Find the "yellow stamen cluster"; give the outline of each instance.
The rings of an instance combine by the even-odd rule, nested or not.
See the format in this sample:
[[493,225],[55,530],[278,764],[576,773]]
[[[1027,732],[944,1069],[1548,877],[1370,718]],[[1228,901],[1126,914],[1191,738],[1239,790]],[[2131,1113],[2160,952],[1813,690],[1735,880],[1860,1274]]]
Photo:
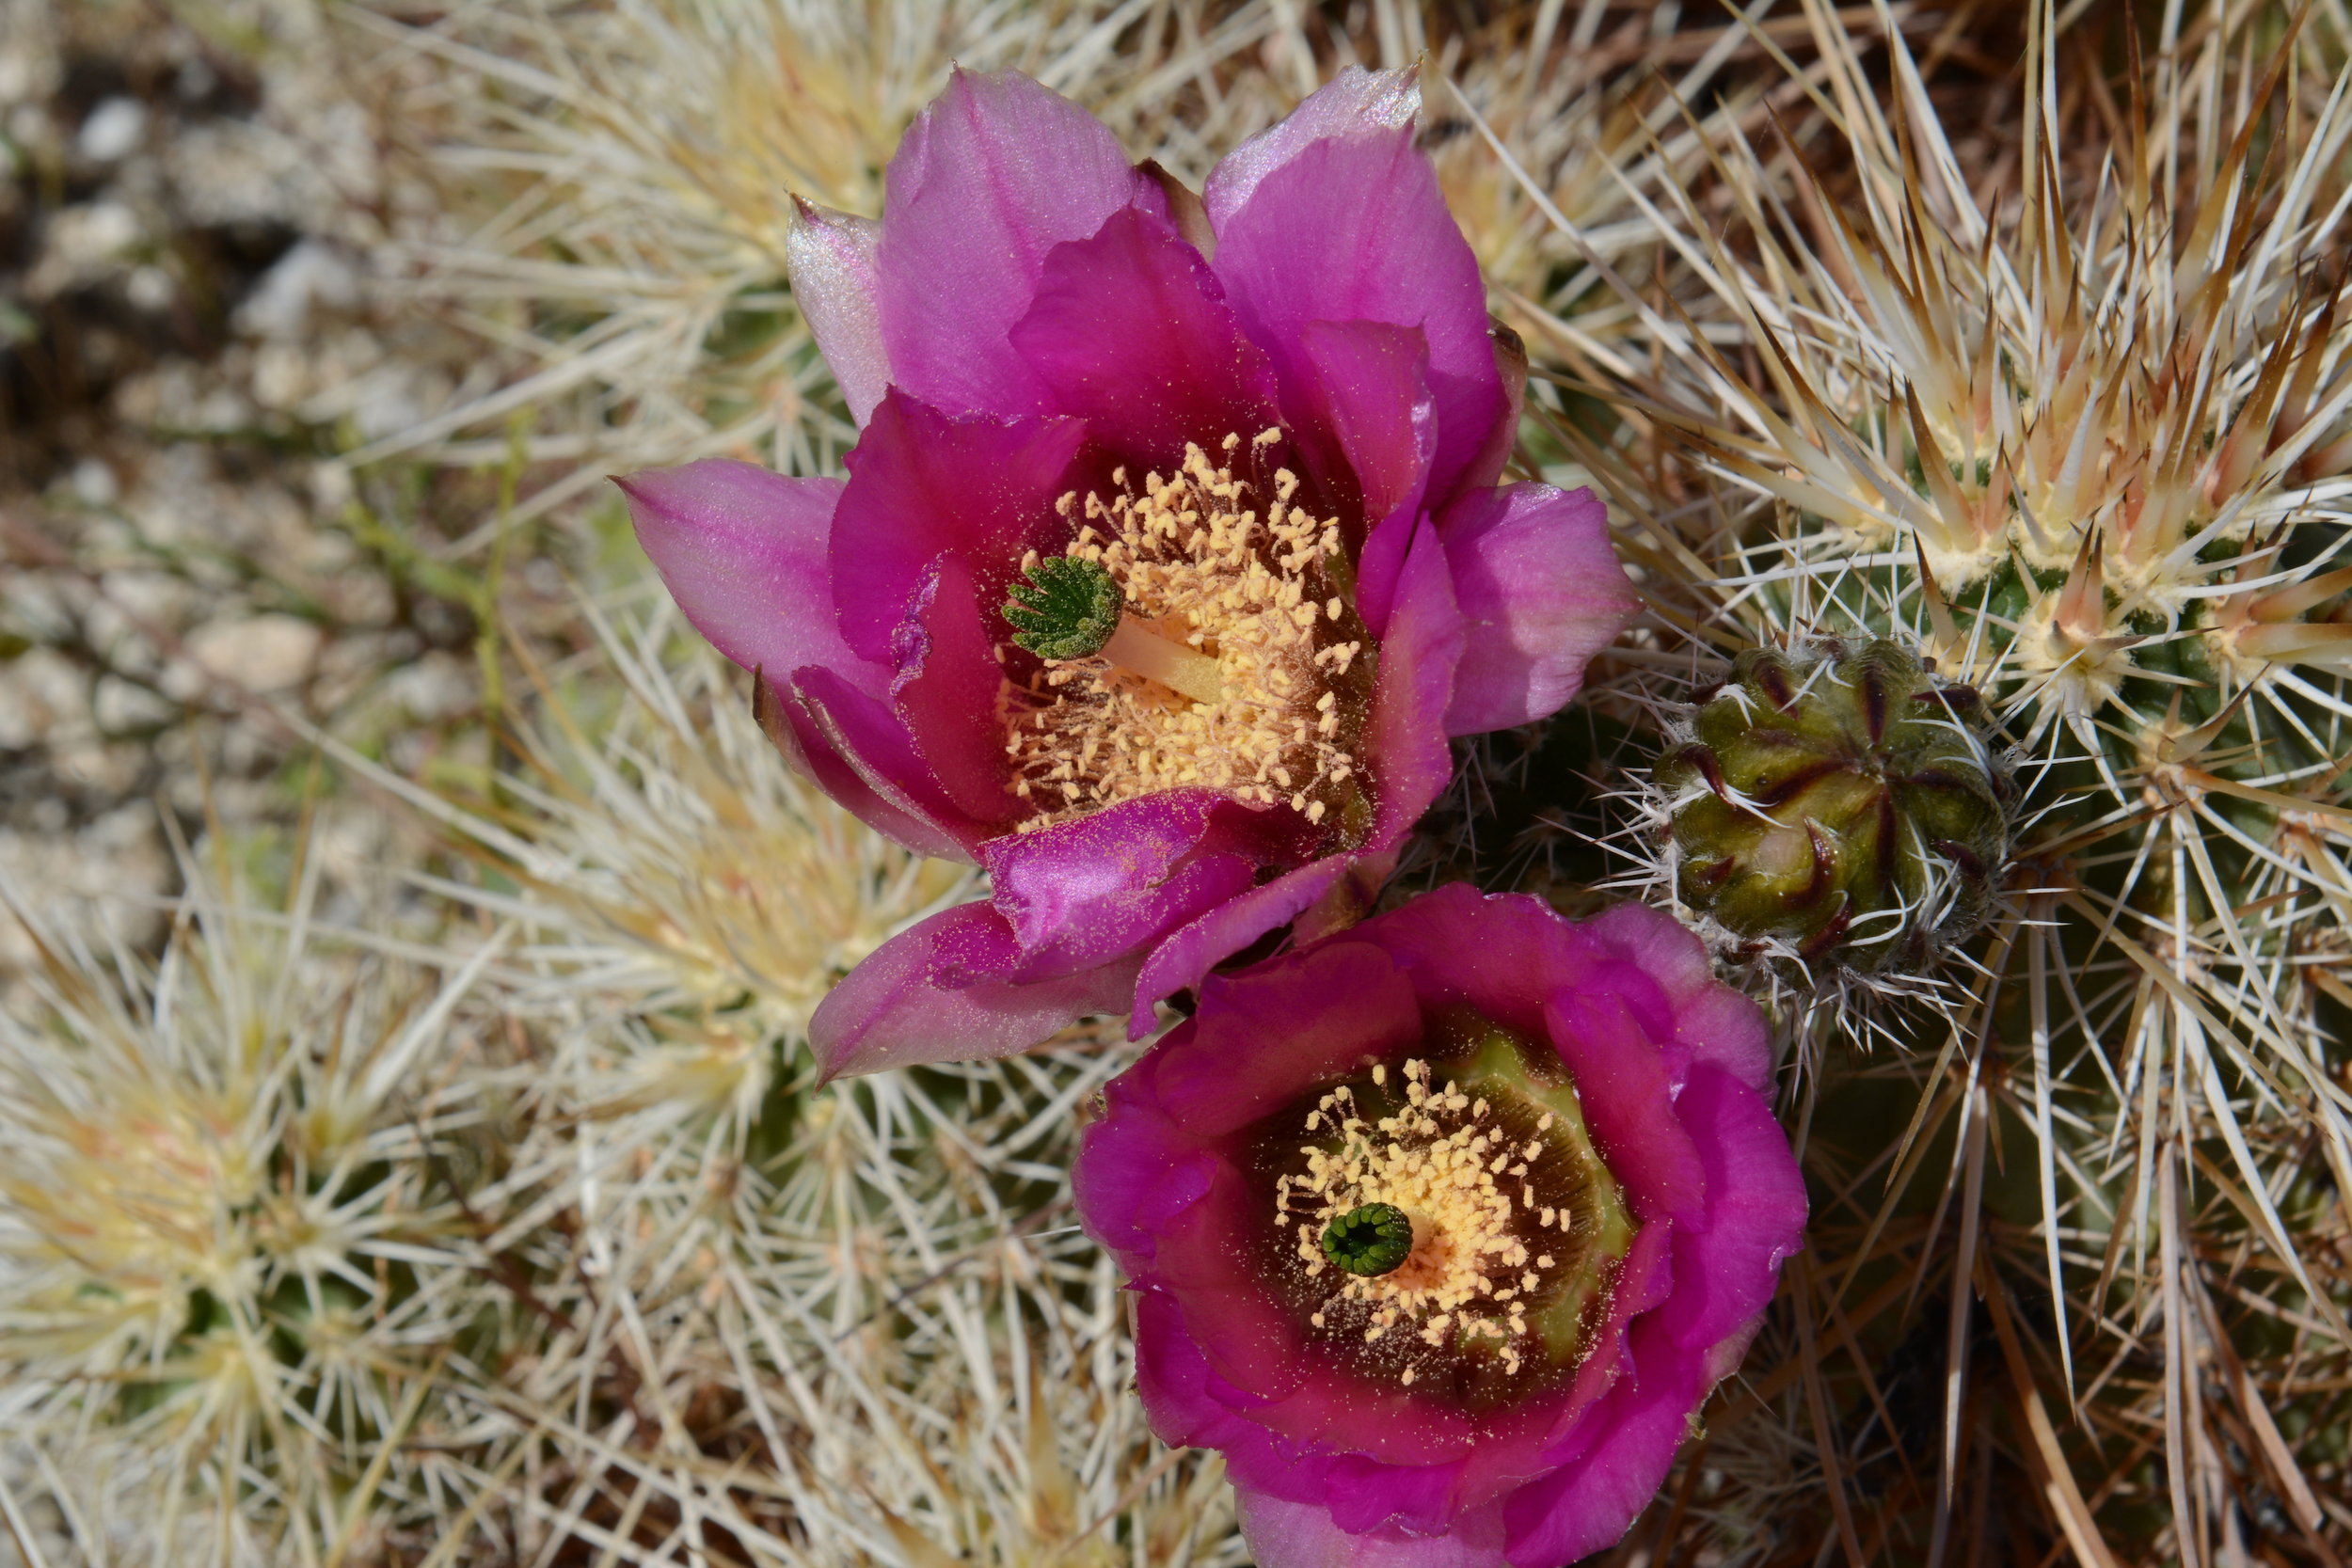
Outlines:
[[[1291,1230],[1309,1278],[1334,1277],[1338,1287],[1310,1321],[1325,1331],[1361,1321],[1362,1342],[1375,1343],[1393,1333],[1412,1333],[1432,1349],[1486,1341],[1500,1354],[1505,1373],[1518,1373],[1529,1330],[1528,1303],[1558,1266],[1558,1257],[1530,1246],[1528,1237],[1555,1227],[1563,1236],[1559,1256],[1573,1257],[1579,1216],[1573,1208],[1544,1207],[1530,1177],[1531,1163],[1541,1159],[1555,1117],[1546,1111],[1534,1124],[1536,1137],[1523,1140],[1502,1128],[1488,1101],[1464,1093],[1453,1080],[1438,1088],[1428,1063],[1415,1059],[1404,1064],[1406,1103],[1392,1115],[1368,1117],[1346,1085],[1325,1094],[1306,1117],[1305,1130],[1323,1141],[1302,1147],[1307,1170],[1277,1180],[1277,1223]],[[1324,1227],[1343,1213],[1376,1202],[1403,1210],[1413,1225],[1413,1249],[1396,1270],[1375,1276],[1349,1275],[1327,1261],[1320,1243]],[[1386,1069],[1375,1066],[1373,1083],[1386,1085]],[[1408,1365],[1399,1380],[1409,1386],[1416,1373]]]
[[1262,454],[1281,438],[1271,429],[1249,442],[1241,478],[1233,471],[1242,438],[1224,437],[1225,467],[1193,445],[1176,475],[1147,474],[1138,487],[1118,468],[1115,496],[1065,494],[1057,508],[1077,527],[1066,553],[1102,564],[1120,585],[1128,625],[1215,659],[1222,690],[1217,702],[1200,702],[1102,656],[1046,662],[1025,685],[1005,683],[1005,721],[1017,793],[1037,813],[1020,825],[1026,832],[1128,799],[1182,787],[1217,788],[1262,806],[1284,802],[1320,823],[1359,767],[1356,752],[1369,681],[1345,679],[1366,651],[1366,635],[1330,570],[1343,551],[1340,523],[1292,505],[1300,482],[1287,467],[1264,474]]

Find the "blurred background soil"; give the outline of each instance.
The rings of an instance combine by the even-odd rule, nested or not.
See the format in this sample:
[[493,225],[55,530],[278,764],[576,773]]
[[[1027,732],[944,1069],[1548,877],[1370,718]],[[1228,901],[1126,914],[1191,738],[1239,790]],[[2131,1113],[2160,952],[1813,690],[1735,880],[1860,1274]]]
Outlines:
[[[563,597],[553,562],[532,559],[490,585],[480,563],[445,561],[447,518],[478,519],[501,479],[447,467],[380,470],[358,486],[334,458],[494,386],[500,371],[481,341],[403,302],[404,258],[442,237],[447,219],[383,103],[401,84],[403,58],[326,8],[293,0],[167,6],[126,0],[6,0],[0,7],[0,874],[64,913],[76,899],[106,894],[125,937],[151,938],[159,898],[176,891],[165,819],[197,839],[209,816],[241,827],[288,820],[309,789],[298,726],[314,722],[409,774],[475,724],[485,607],[496,594],[527,622],[532,602]],[[326,803],[314,838],[347,898],[394,831],[382,812]],[[0,965],[24,957],[24,935],[0,928]]]

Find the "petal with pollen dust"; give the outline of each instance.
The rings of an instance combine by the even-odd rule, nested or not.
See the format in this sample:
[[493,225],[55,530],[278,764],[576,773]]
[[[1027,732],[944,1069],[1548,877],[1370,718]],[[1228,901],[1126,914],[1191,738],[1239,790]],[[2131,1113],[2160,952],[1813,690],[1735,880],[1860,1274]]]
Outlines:
[[1588,490],[1565,492],[1544,484],[1523,483],[1471,494],[1456,503],[1438,524],[1467,629],[1465,651],[1445,721],[1450,735],[1460,736],[1515,727],[1558,711],[1580,691],[1587,663],[1634,617],[1640,601],[1609,540],[1605,506]]
[[822,208],[794,198],[795,216],[787,235],[786,259],[793,297],[857,422],[863,426],[891,380],[888,354],[882,335],[877,259],[881,230],[875,221]]
[[1120,801],[1085,816],[1027,833],[1006,835],[982,847],[981,860],[991,875],[994,904],[1009,920],[1023,957],[1018,974],[1025,980],[1088,968],[1147,946],[1165,934],[1250,889],[1258,866],[1279,848],[1253,828],[1267,815],[1235,805],[1216,790],[1183,788]]
[[894,384],[942,408],[1011,416],[1047,409],[1047,391],[1009,339],[1009,329],[1028,311],[1048,252],[1058,244],[1093,236],[1115,211],[1134,204],[1165,217],[1168,204],[1156,182],[1133,168],[1114,135],[1084,109],[1024,75],[957,70],[945,92],[917,117],[890,165],[879,255],[882,332]]
[[833,479],[787,478],[743,462],[714,458],[672,468],[644,471],[616,480],[628,499],[638,539],[690,622],[726,657],[747,670],[766,669],[771,680],[784,681],[802,664],[850,667],[859,664],[836,631],[825,545],[843,483]]
[[1087,1015],[1121,1010],[1134,984],[1134,960],[1026,985],[1007,979],[1018,954],[1005,919],[986,903],[975,902],[941,911],[889,941],[864,960],[828,994],[809,1022],[809,1040],[825,1079],[941,1061],[994,1058],[1025,1051]]

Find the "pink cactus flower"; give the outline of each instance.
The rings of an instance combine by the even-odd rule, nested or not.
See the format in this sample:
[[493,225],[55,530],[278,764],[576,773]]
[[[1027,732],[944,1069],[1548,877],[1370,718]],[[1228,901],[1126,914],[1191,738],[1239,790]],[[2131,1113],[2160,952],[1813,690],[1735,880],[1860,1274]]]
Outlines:
[[1767,1100],[1772,1069],[1767,1029],[1755,1005],[1714,979],[1700,942],[1661,912],[1628,905],[1579,925],[1527,895],[1482,896],[1457,883],[1258,966],[1208,978],[1197,1012],[1107,1087],[1107,1116],[1087,1131],[1074,1179],[1085,1225],[1122,1263],[1137,1294],[1137,1382],[1152,1425],[1167,1442],[1224,1449],[1245,1533],[1261,1568],[1558,1568],[1619,1540],[1657,1490],[1708,1393],[1739,1364],[1808,1214],[1803,1178]]
[[862,429],[845,483],[713,460],[623,480],[641,541],[691,622],[756,680],[759,711],[784,755],[864,820],[909,847],[982,863],[993,896],[938,914],[870,954],[819,1008],[811,1036],[829,1073],[1018,1052],[1089,1013],[1125,1013],[1147,1033],[1157,1003],[1271,932],[1339,925],[1450,775],[1449,737],[1523,723],[1559,709],[1635,607],[1593,495],[1498,480],[1515,436],[1525,365],[1489,328],[1479,271],[1413,138],[1419,97],[1411,73],[1351,71],[1219,164],[1200,196],[1127,157],[1099,121],[1025,76],[960,73],[912,127],[891,165],[880,224],[803,207],[790,243],[794,294]]

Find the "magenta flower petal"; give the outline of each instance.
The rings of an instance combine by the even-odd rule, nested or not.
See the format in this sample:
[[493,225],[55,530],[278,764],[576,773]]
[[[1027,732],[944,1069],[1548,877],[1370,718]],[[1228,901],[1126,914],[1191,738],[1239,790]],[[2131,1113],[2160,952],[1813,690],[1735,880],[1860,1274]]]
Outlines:
[[1593,1349],[1553,1414],[1538,1453],[1554,1467],[1571,1463],[1590,1450],[1592,1434],[1600,1429],[1597,1421],[1585,1418],[1603,1395],[1637,1375],[1630,1336],[1634,1325],[1670,1301],[1676,1279],[1673,1261],[1676,1241],[1671,1226],[1646,1226],[1637,1232],[1613,1283],[1609,1313],[1594,1338]]
[[1422,329],[1427,340],[1439,436],[1428,491],[1432,505],[1447,505],[1463,486],[1492,483],[1495,474],[1470,471],[1490,449],[1489,435],[1508,405],[1491,342],[1484,287],[1474,257],[1448,213],[1432,169],[1407,130],[1359,133],[1312,141],[1259,181],[1250,196],[1218,224],[1215,267],[1248,331],[1272,351],[1285,388],[1287,411],[1309,373],[1294,345],[1309,322],[1372,321]]
[[1259,1492],[1237,1490],[1237,1523],[1259,1568],[1503,1568],[1503,1525],[1501,1507],[1491,1506],[1458,1515],[1450,1530],[1436,1536],[1351,1534],[1336,1524],[1327,1510]]
[[779,680],[804,663],[841,668],[856,662],[834,625],[825,543],[843,487],[837,480],[787,478],[742,462],[713,458],[674,468],[644,471],[620,481],[640,542],[690,622],[724,656],[747,669],[766,669]]
[[1219,792],[1192,788],[1124,801],[1083,818],[1027,834],[1008,834],[988,845],[981,858],[992,878],[995,906],[1009,923],[1022,955],[1021,977],[1035,978],[1093,966],[1142,947],[1250,889],[1258,867],[1275,852],[1254,813],[1236,807]]
[[[839,731],[821,705],[804,698],[797,684],[787,687],[763,681],[755,699],[764,729],[787,761],[818,785],[831,798],[884,836],[917,852],[950,859],[971,859],[965,841],[904,802],[904,793],[893,783],[878,788],[835,741]],[[831,673],[811,665],[804,672],[821,684]]]
[[1141,970],[1130,1022],[1130,1037],[1141,1039],[1158,1026],[1153,1005],[1161,998],[1200,986],[1216,965],[1302,914],[1336,884],[1347,870],[1347,861],[1328,856],[1235,895],[1195,918],[1153,948]]
[[1307,147],[1326,138],[1365,132],[1410,130],[1422,107],[1417,69],[1375,71],[1349,67],[1315,92],[1280,122],[1244,142],[1217,165],[1205,183],[1202,199],[1211,223],[1218,229],[1248,200],[1267,174],[1286,164]]
[[1438,437],[1436,404],[1428,386],[1427,341],[1419,330],[1375,322],[1309,323],[1299,334],[1306,376],[1302,388],[1338,451],[1324,455],[1323,465],[1351,478],[1361,499],[1367,534],[1359,570],[1358,609],[1375,636],[1386,636],[1400,571],[1422,514]]
[[1586,664],[1631,621],[1640,602],[1609,541],[1605,507],[1588,491],[1563,492],[1547,485],[1525,483],[1470,493],[1447,512],[1439,525],[1467,630],[1466,648],[1446,718],[1449,734],[1465,735],[1516,726],[1564,706],[1581,689]]
[[1134,1136],[1124,1141],[1120,1159],[1079,1165],[1072,1179],[1090,1194],[1083,1202],[1105,1216],[1106,1234],[1117,1236],[1117,1244],[1148,1257],[1153,1253],[1157,1237],[1176,1227],[1184,1213],[1207,1196],[1218,1168],[1218,1160],[1144,1104],[1134,1109]]
[[1702,1065],[1676,1102],[1704,1163],[1709,1211],[1701,1225],[1676,1227],[1677,1288],[1668,1301],[1636,1325],[1628,1344],[1631,1368],[1557,1445],[1572,1462],[1508,1499],[1509,1561],[1522,1566],[1572,1561],[1616,1540],[1607,1522],[1638,1514],[1663,1480],[1687,1432],[1687,1412],[1736,1366],[1755,1319],[1772,1296],[1780,1262],[1801,1245],[1807,1201],[1783,1133],[1757,1094],[1722,1069]]
[[[1226,1453],[1230,1473],[1236,1465],[1265,1475],[1271,1488],[1286,1494],[1289,1466],[1276,1450],[1271,1432],[1210,1395],[1210,1367],[1198,1337],[1185,1328],[1182,1312],[1168,1292],[1149,1289],[1135,1293],[1137,1332],[1136,1351],[1136,1390],[1152,1431],[1171,1446],[1218,1449]],[[1204,1194],[1216,1172],[1214,1158],[1196,1153],[1193,1164],[1169,1166],[1168,1180],[1172,1192]]]
[[[1413,900],[1354,933],[1375,942],[1419,977],[1420,989],[1446,1005],[1461,1005],[1522,1034],[1542,1035],[1548,1026],[1546,1012],[1554,976],[1584,977],[1594,965],[1592,935],[1597,921],[1578,927],[1553,918],[1548,907],[1531,899],[1485,899],[1468,885],[1454,882]],[[1467,950],[1458,933],[1473,917],[1479,922],[1475,950]]]
[[[1661,1365],[1653,1345],[1645,1343],[1636,1353],[1637,1368],[1584,1414],[1595,1438],[1572,1462],[1530,1483],[1502,1502],[1506,1528],[1505,1560],[1517,1568],[1540,1568],[1571,1563],[1617,1542],[1657,1492],[1689,1430],[1689,1417],[1709,1389],[1688,1365]],[[1637,1341],[1661,1340],[1663,1330],[1645,1323],[1635,1329]]]
[[1548,1033],[1575,1077],[1595,1142],[1640,1218],[1688,1223],[1704,1212],[1708,1196],[1702,1162],[1677,1114],[1675,1088],[1662,1053],[1641,1044],[1658,1036],[1644,1026],[1623,997],[1598,990],[1575,996],[1572,1014],[1563,1016],[1548,1006]]
[[1001,594],[1023,549],[1050,543],[1057,519],[1052,502],[1070,487],[1087,430],[1078,420],[1059,419],[1012,420],[946,415],[895,389],[876,409],[851,459],[851,476],[834,511],[828,546],[834,598],[844,641],[869,661],[894,662],[892,643],[927,570],[944,552],[964,556],[981,585]]
[[943,553],[921,574],[906,616],[893,641],[897,670],[889,698],[915,749],[956,809],[993,836],[1021,815],[1006,770],[995,709],[1001,678],[993,651],[994,639],[984,623],[980,590],[970,562],[956,554]]
[[1759,1093],[1769,1090],[1773,1067],[1770,1032],[1761,1014],[1747,998],[1717,981],[1711,957],[1698,937],[1661,911],[1634,903],[1612,908],[1577,927],[1591,951],[1599,958],[1638,966],[1661,991],[1676,1022],[1676,1040],[1692,1061],[1714,1064]]
[[1004,919],[986,903],[970,903],[933,915],[882,945],[829,993],[809,1021],[809,1040],[824,1079],[939,1061],[978,1059],[1017,1053],[1089,1015],[1122,1010],[1134,985],[1134,960],[1025,985],[1008,979],[1018,954]]
[[1046,387],[1009,340],[1009,329],[1028,311],[1048,252],[1058,244],[1091,237],[1118,210],[1136,205],[1165,218],[1167,201],[1154,182],[1134,169],[1112,135],[1083,109],[1025,76],[1011,72],[980,74],[958,69],[945,92],[917,117],[890,165],[879,255],[882,320],[894,386],[940,407],[1009,416],[1043,412],[1051,406]]
[[878,252],[882,229],[877,222],[817,206],[795,198],[796,217],[786,237],[786,261],[795,302],[819,350],[832,370],[857,423],[864,424],[890,384],[890,364],[882,331]]
[[[900,718],[884,701],[854,686],[829,669],[811,666],[795,672],[794,693],[827,750],[854,772],[864,787],[896,813],[918,821],[955,846],[955,859],[976,859],[979,845],[993,834],[994,825],[965,813],[933,772]],[[884,822],[868,817],[868,824],[887,832]]]
[[1373,847],[1386,847],[1398,842],[1443,790],[1452,771],[1452,758],[1441,719],[1465,642],[1443,549],[1431,530],[1420,530],[1402,568],[1374,697],[1369,748],[1378,759],[1379,804],[1372,837]]
[[1419,329],[1373,321],[1308,322],[1298,333],[1303,363],[1309,373],[1305,388],[1321,423],[1340,449],[1330,467],[1357,487],[1363,503],[1367,531],[1377,531],[1388,519],[1417,515],[1437,445],[1437,407],[1427,384],[1429,360],[1426,338]]
[[[1148,1101],[1200,1136],[1221,1137],[1277,1112],[1295,1099],[1301,1075],[1338,1077],[1366,1053],[1392,1053],[1419,1037],[1418,1005],[1410,979],[1392,960],[1366,942],[1333,942],[1300,949],[1294,974],[1263,967],[1209,980],[1193,1027],[1200,1048],[1188,1053],[1157,1053],[1150,1058]],[[1082,1174],[1092,1161],[1114,1162],[1121,1154],[1118,1144],[1106,1144],[1101,1154],[1081,1157]],[[1255,1050],[1252,1043],[1273,1035],[1286,1041],[1279,1053]],[[1109,1093],[1128,1095],[1125,1077]]]
[[1701,1064],[1675,1101],[1703,1164],[1708,1212],[1704,1228],[1679,1224],[1678,1236],[1691,1243],[1695,1258],[1679,1271],[1687,1277],[1664,1321],[1672,1325],[1679,1345],[1706,1352],[1750,1325],[1773,1296],[1780,1262],[1800,1246],[1808,1206],[1801,1174],[1788,1155],[1787,1137],[1761,1096],[1718,1068]]
[[[1806,1219],[1802,1177],[1751,1069],[1756,1011],[1690,963],[1694,940],[1655,911],[1630,910],[1575,926],[1532,897],[1483,897],[1456,886],[1200,989],[1198,1011],[1106,1090],[1106,1116],[1087,1131],[1074,1180],[1081,1218],[1128,1272],[1137,1294],[1137,1380],[1148,1418],[1165,1441],[1222,1448],[1261,1568],[1451,1563],[1551,1568],[1615,1542],[1651,1497],[1712,1386],[1736,1368]],[[1355,1226],[1378,1204],[1404,1210],[1411,1238],[1375,1260]]]
[[1011,328],[1011,345],[1048,389],[1051,410],[1085,419],[1095,439],[1125,457],[1172,467],[1188,439],[1212,450],[1229,433],[1250,437],[1276,422],[1272,375],[1264,356],[1242,332],[1208,266],[1166,221],[1136,208],[1117,211],[1091,238],[1063,244],[1048,253],[1030,310]]

